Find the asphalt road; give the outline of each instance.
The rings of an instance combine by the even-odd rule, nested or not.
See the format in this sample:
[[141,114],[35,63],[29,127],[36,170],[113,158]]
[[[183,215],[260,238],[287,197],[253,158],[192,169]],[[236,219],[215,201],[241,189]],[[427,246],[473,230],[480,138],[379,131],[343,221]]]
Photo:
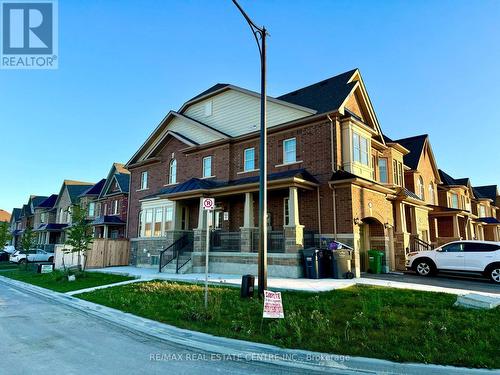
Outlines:
[[380,274],[378,275],[366,273],[362,275],[363,277],[401,282],[414,283],[418,284],[460,289],[474,291],[500,294],[500,285],[492,283],[488,279],[474,276],[468,276],[446,273],[440,273],[434,276],[424,277],[419,276],[412,272],[408,271],[402,275],[394,274]]
[[45,300],[0,284],[0,374],[14,375],[19,374],[127,374],[250,374],[292,374],[301,372],[285,368],[242,360],[214,357],[210,354],[172,345],[156,339],[125,330],[67,307],[49,302]]

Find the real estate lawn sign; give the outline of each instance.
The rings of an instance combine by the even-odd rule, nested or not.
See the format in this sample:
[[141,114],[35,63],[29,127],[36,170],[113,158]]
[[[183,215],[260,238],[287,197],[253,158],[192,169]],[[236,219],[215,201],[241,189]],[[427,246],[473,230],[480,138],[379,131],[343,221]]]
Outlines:
[[284,312],[282,303],[281,292],[275,292],[264,290],[264,303],[263,318],[284,318]]

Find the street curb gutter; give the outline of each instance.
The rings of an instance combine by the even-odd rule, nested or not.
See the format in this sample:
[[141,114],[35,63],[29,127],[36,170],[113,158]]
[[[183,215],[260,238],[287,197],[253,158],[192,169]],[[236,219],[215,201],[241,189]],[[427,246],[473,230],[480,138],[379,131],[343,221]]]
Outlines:
[[498,370],[473,369],[448,366],[419,364],[415,363],[398,363],[379,359],[345,356],[290,349],[283,349],[270,345],[220,337],[179,328],[137,316],[104,306],[96,304],[61,293],[56,292],[19,281],[0,276],[0,283],[16,288],[24,292],[56,302],[110,323],[117,327],[182,346],[220,355],[226,358],[235,358],[298,369],[326,372],[341,372],[345,374],[406,374],[410,375],[433,374],[499,374]]

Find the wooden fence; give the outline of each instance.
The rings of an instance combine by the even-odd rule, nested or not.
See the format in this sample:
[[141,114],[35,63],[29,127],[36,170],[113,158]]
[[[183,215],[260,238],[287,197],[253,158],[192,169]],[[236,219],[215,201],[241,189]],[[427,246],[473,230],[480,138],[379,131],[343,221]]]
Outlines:
[[86,268],[100,268],[114,266],[128,265],[129,261],[129,241],[125,239],[94,239],[93,245],[91,250],[87,251],[86,258]]

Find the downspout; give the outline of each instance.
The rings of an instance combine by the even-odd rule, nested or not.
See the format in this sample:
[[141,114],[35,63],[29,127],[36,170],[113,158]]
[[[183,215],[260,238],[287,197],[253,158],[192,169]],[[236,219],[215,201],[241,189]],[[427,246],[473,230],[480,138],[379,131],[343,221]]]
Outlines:
[[317,204],[318,210],[317,208],[318,214],[318,225],[319,231],[318,231],[321,238],[322,231],[321,220],[321,211],[320,198],[320,194],[319,185],[317,188]]
[[[328,113],[327,117],[330,122],[331,134],[331,167],[332,173],[336,171],[335,162],[335,157],[336,147],[338,143],[336,139],[334,144],[334,121]],[[336,196],[335,187],[330,184],[328,184],[332,190],[332,194],[333,216],[333,222],[334,238],[337,239],[337,228],[336,205]],[[318,200],[319,198],[319,190],[318,192]]]

